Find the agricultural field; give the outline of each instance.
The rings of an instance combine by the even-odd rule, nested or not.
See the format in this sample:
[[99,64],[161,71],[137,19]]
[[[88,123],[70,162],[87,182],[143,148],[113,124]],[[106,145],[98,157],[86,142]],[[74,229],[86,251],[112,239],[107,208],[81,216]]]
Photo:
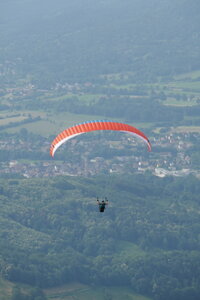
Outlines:
[[3,300],[9,300],[11,298],[12,292],[12,291],[14,284],[10,282],[5,280],[0,277],[0,299]]
[[[44,294],[46,295],[47,300],[89,300],[87,299],[94,300],[99,300],[112,299],[119,300],[123,299],[130,300],[151,300],[151,299],[135,293],[129,288],[121,287],[98,287],[90,286],[78,283],[70,283],[72,284],[65,285],[60,287],[47,289],[44,290]],[[14,291],[16,287],[20,289],[22,295],[28,295],[32,289],[29,285],[19,284],[16,285],[4,279],[0,278],[0,300],[11,300],[13,297]]]
[[196,133],[200,134],[200,126],[179,126],[177,127],[172,129],[171,132],[182,133]]
[[[12,114],[8,115],[8,111],[5,115],[1,112],[0,127],[5,125],[7,133],[14,133],[19,132],[22,128],[26,128],[29,131],[33,133],[38,134],[42,136],[47,136],[58,133],[59,131],[75,124],[80,123],[86,120],[91,119],[96,119],[103,118],[100,116],[88,116],[79,114],[75,114],[66,112],[60,113],[56,115],[52,113],[48,113],[41,111],[28,111],[24,110],[23,112],[19,113],[18,111],[14,111]],[[39,118],[35,121],[31,121],[24,123],[23,121],[27,119],[29,114],[33,118]]]
[[[101,85],[93,85],[86,88],[84,85],[76,85],[63,88],[44,91],[31,90],[26,93],[20,98],[20,91],[26,89],[20,86],[9,90],[9,94],[6,94],[1,97],[0,104],[8,108],[0,110],[0,131],[6,131],[12,133],[19,132],[23,127],[29,131],[46,137],[52,134],[55,134],[69,126],[91,119],[106,119],[110,118],[116,121],[128,121],[132,125],[142,128],[151,128],[162,127],[162,121],[159,127],[157,119],[153,120],[153,116],[149,118],[149,110],[151,107],[151,102],[160,105],[161,109],[165,110],[168,115],[172,113],[166,111],[170,109],[194,108],[199,106],[200,94],[200,83],[199,76],[200,72],[196,72],[190,73],[186,73],[175,77],[167,82],[159,81],[161,82],[139,84],[118,82],[119,76],[110,75],[106,77],[106,81]],[[140,115],[143,110],[148,110],[139,119],[134,116],[134,108],[135,106],[138,112],[136,116]],[[132,120],[130,114],[124,107],[132,104],[133,114]],[[112,113],[112,108],[116,110],[116,113]],[[187,115],[183,117],[187,120],[189,118]],[[172,119],[171,126],[174,126]],[[105,109],[101,108],[104,104]],[[150,105],[149,109],[147,105]]]
[[119,300],[123,299],[130,300],[150,300],[150,298],[145,297],[138,294],[133,293],[130,288],[116,287],[91,287],[86,285],[73,283],[75,284],[73,284],[64,286],[60,288],[50,289],[45,291],[45,293],[47,297],[47,299],[52,300],[89,300],[87,299],[94,300],[99,300],[112,299]]

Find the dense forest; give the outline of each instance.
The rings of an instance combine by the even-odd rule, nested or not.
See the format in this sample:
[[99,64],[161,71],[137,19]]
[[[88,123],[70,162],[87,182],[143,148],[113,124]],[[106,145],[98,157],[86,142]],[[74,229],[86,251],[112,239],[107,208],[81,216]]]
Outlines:
[[[0,183],[1,199],[1,231],[0,236],[1,250],[1,273],[3,277],[14,282],[19,282],[37,286],[41,288],[54,286],[76,281],[89,284],[110,286],[117,285],[131,286],[134,291],[162,300],[167,299],[188,299],[188,293],[191,299],[197,300],[199,296],[200,240],[196,237],[200,235],[199,218],[199,197],[200,189],[199,180],[194,177],[179,179],[169,177],[162,179],[147,174],[139,176],[124,176],[114,175],[85,178],[60,177],[49,179],[38,179],[34,180],[14,178],[10,179],[1,179]],[[109,197],[109,204],[104,214],[99,213],[95,197],[99,195],[104,195]]]

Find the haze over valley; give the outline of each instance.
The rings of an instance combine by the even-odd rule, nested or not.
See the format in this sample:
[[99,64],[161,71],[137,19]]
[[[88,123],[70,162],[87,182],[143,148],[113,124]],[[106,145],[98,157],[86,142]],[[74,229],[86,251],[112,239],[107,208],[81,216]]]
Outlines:
[[[200,229],[199,225],[200,205],[199,195],[200,189],[200,23],[200,1],[178,0],[97,0],[3,0],[0,4],[0,203],[0,263],[1,267],[0,286],[1,300],[93,299],[98,300],[168,300],[198,300],[200,291]],[[145,133],[153,146],[150,153],[143,141],[125,133],[109,131],[95,131],[71,139],[60,147],[53,158],[49,154],[50,145],[58,133],[71,126],[90,120],[111,120],[132,125]],[[96,198],[109,198],[109,204],[104,213],[99,213]]]

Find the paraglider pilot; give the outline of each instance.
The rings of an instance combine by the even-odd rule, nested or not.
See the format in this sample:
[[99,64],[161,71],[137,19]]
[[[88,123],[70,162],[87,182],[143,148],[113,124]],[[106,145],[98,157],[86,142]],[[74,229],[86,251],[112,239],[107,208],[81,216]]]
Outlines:
[[99,206],[99,210],[100,212],[104,212],[106,205],[108,205],[108,201],[106,197],[104,202],[104,200],[100,201],[99,200],[97,196],[97,203]]

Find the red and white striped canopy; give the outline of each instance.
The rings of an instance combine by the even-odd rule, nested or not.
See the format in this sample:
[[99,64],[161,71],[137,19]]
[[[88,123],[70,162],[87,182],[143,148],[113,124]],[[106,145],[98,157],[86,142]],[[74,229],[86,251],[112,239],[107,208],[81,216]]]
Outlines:
[[50,155],[53,157],[57,149],[64,143],[70,139],[78,135],[88,132],[102,130],[109,130],[125,132],[131,134],[140,138],[147,144],[149,152],[150,150],[151,152],[151,145],[149,140],[145,135],[145,134],[136,128],[130,125],[118,122],[107,120],[91,120],[93,121],[89,121],[79,124],[75,125],[66,129],[57,135],[55,139],[53,141],[50,148]]

